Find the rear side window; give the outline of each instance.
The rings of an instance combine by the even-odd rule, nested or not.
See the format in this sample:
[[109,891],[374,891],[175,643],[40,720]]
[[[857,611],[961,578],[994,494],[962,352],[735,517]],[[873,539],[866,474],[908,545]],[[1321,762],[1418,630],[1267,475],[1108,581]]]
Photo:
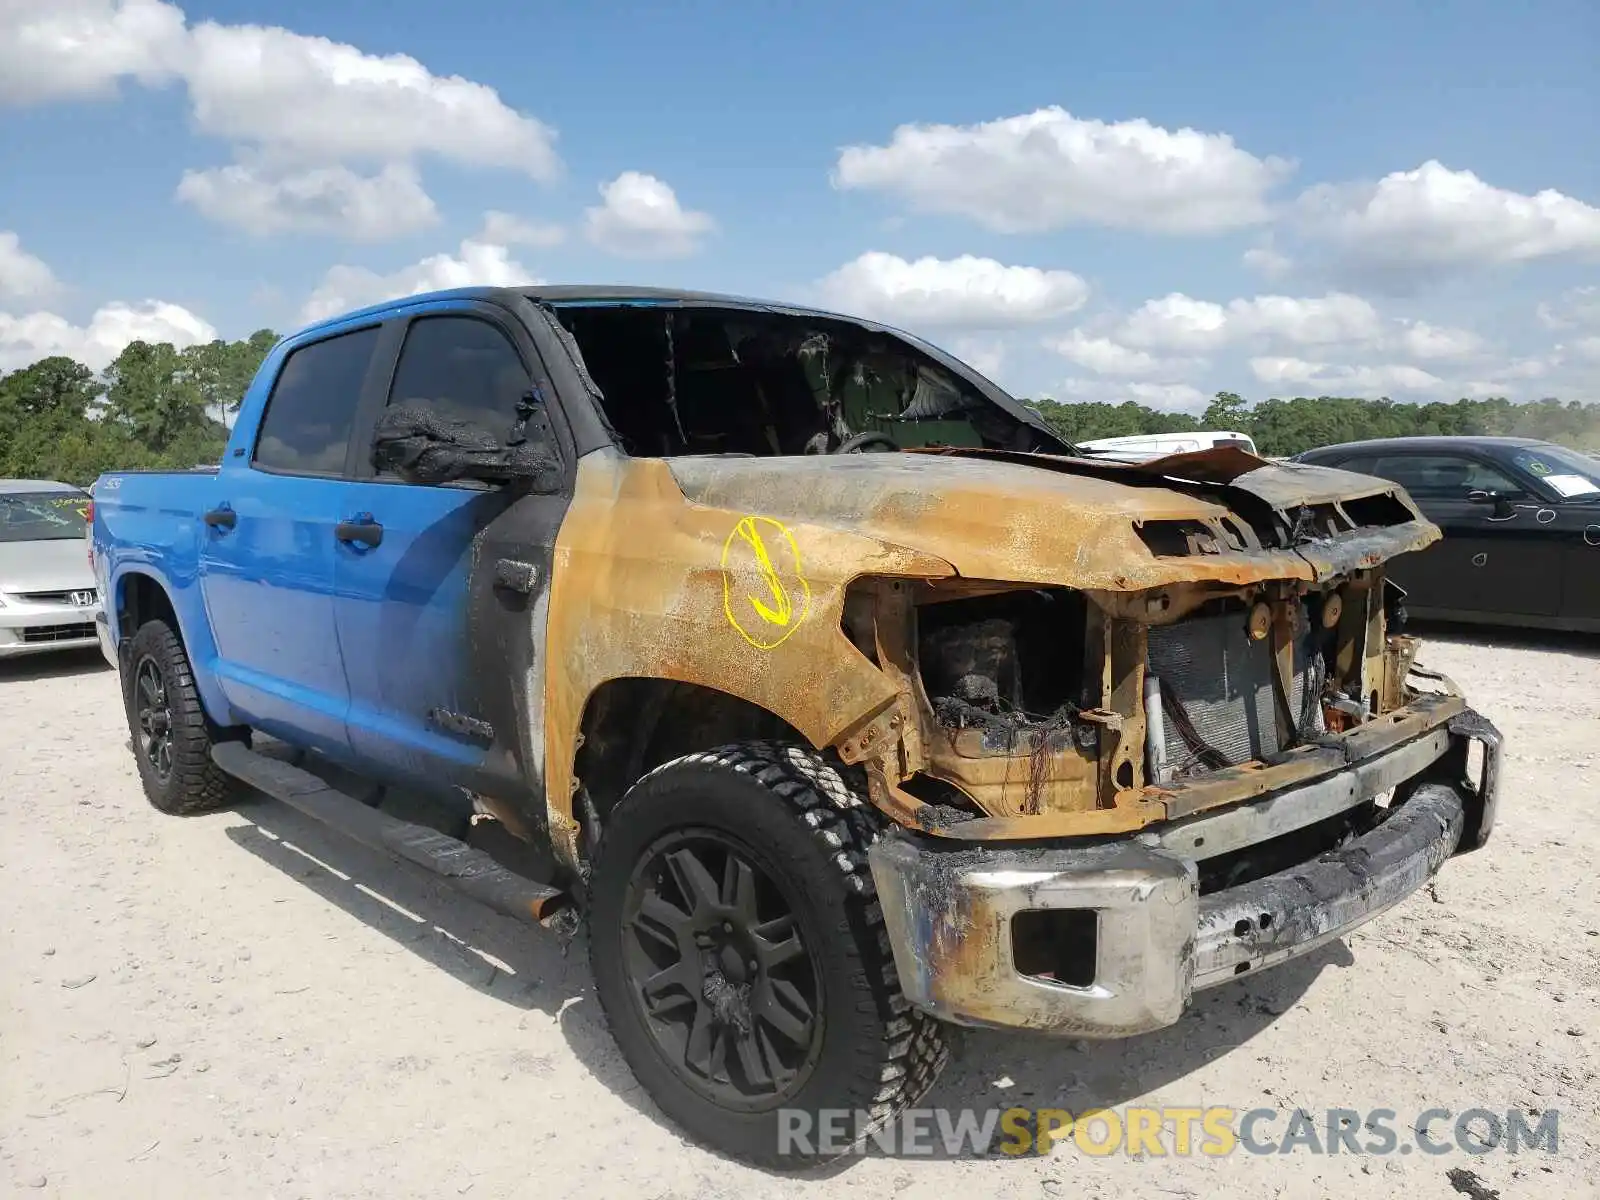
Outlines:
[[293,351],[285,361],[269,398],[253,461],[259,468],[296,474],[330,475],[342,473],[358,402],[379,336],[377,326],[308,344]]
[[530,375],[511,341],[493,323],[470,317],[442,316],[417,319],[409,328],[394,377],[389,405],[421,404],[442,417],[471,424],[500,441],[507,437],[517,417],[517,405],[531,386]]

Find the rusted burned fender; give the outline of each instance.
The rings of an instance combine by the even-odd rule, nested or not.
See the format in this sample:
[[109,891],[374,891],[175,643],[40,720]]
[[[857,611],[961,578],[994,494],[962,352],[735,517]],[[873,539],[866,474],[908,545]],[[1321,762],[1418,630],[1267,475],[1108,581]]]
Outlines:
[[[1187,826],[1187,851],[1152,834],[1089,845],[1061,841],[1014,848],[959,843],[898,830],[872,847],[871,862],[902,986],[911,1002],[947,1020],[974,1026],[1019,1027],[1076,1037],[1122,1037],[1161,1028],[1178,1020],[1193,991],[1297,957],[1377,916],[1414,892],[1452,855],[1481,845],[1491,826],[1498,797],[1499,734],[1489,722],[1469,710],[1448,721],[1445,738],[1417,743],[1393,814],[1366,835],[1315,860],[1233,887],[1201,895],[1194,825]],[[1272,837],[1286,827],[1280,814],[1299,803],[1307,814],[1325,813],[1336,797],[1351,793],[1351,778],[1345,773],[1262,797],[1279,807],[1280,819],[1262,823],[1261,836]],[[1043,914],[1043,922],[1060,922],[1061,937],[1019,954],[1018,914]],[[1472,744],[1482,747],[1483,763],[1475,781],[1463,778]],[[1207,817],[1223,833],[1238,810]],[[1378,772],[1357,785],[1360,790],[1393,782]]]
[[[1131,469],[1116,475],[1114,465],[1035,454],[955,450],[785,459],[680,458],[672,462],[672,473],[688,498],[699,505],[859,530],[893,544],[915,547],[949,562],[963,578],[1125,592],[1178,583],[1246,584],[1266,580],[1317,582],[1338,573],[1324,563],[1385,558],[1427,546],[1440,537],[1439,530],[1383,481],[1326,468],[1300,467],[1284,479],[1285,467],[1252,459],[1257,469],[1226,484]],[[1238,521],[1238,504],[1252,505],[1262,519],[1292,506],[1371,497],[1391,494],[1407,519],[1389,526],[1325,537],[1308,536],[1294,548],[1249,541],[1231,547],[1224,527],[1249,533]],[[1153,552],[1139,533],[1148,523],[1188,521],[1215,531],[1218,553],[1164,557]]]

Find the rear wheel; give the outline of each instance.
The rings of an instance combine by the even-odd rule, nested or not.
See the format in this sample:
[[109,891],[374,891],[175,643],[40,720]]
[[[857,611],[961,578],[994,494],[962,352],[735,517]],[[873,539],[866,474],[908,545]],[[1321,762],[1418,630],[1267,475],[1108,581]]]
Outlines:
[[128,673],[123,680],[128,718],[136,763],[145,794],[153,806],[166,814],[189,815],[225,806],[237,797],[241,789],[210,760],[211,745],[231,735],[215,728],[206,717],[185,649],[173,629],[160,619],[144,623],[133,637],[127,658]]
[[859,1113],[876,1127],[926,1092],[946,1059],[942,1024],[909,1006],[900,988],[865,854],[880,828],[878,815],[850,790],[837,770],[807,748],[754,742],[679,758],[644,777],[609,816],[590,882],[590,951],[597,992],[619,1046],[638,1079],[668,1116],[699,1140],[750,1162],[795,1168],[829,1157],[816,1146],[822,1110],[839,1111],[854,1134]]

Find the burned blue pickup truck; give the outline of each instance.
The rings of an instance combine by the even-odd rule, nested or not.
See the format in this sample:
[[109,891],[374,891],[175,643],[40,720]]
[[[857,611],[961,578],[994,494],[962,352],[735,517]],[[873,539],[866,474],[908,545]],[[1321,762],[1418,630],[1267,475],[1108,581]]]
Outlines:
[[1385,564],[1439,538],[1400,487],[1368,475],[1263,460],[1236,445],[1131,464],[1079,457],[1035,412],[938,347],[874,323],[777,304],[690,293],[549,287],[455,291],[394,301],[303,330],[273,349],[248,392],[216,470],[103,476],[93,493],[92,554],[145,795],[163,813],[202,813],[254,788],[450,880],[486,904],[534,924],[585,919],[597,994],[628,1063],[663,1110],[696,1138],[754,1162],[793,1165],[777,1138],[783,1113],[844,1109],[878,1125],[923,1094],[942,1065],[950,1023],[1083,1037],[1122,1038],[1173,1024],[1195,993],[1303,954],[1405,900],[1452,856],[1483,845],[1495,820],[1500,737],[1446,679],[1420,666]]

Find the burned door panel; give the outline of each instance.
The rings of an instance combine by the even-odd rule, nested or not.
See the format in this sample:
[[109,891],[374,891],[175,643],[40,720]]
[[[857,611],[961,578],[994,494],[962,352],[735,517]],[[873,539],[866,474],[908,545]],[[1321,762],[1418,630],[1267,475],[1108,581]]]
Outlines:
[[544,742],[547,625],[555,546],[570,500],[565,492],[522,495],[485,529],[475,543],[467,598],[470,667],[480,682],[481,713],[494,730],[482,766],[481,791],[514,804],[517,812],[495,814],[525,837],[544,827],[546,768]]

